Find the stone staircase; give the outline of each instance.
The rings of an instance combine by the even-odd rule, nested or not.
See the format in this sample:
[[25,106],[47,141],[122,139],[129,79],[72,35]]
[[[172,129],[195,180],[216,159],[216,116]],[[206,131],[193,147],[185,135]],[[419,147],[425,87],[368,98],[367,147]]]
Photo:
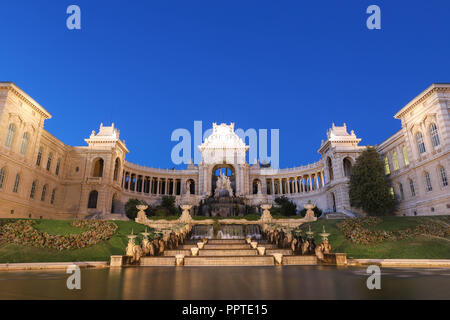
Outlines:
[[168,250],[164,251],[164,256],[152,257],[142,257],[140,264],[143,266],[176,266],[176,257],[183,256],[183,262],[184,266],[273,266],[277,264],[273,254],[282,254],[282,265],[313,265],[317,264],[317,258],[314,256],[294,256],[291,249],[282,249],[276,248],[274,244],[269,244],[264,240],[258,240],[258,247],[266,247],[265,255],[259,255],[258,250],[254,248],[243,239],[211,239],[198,251],[198,255],[193,256],[190,248],[196,248],[199,241],[191,240],[185,242],[185,244],[174,250]]

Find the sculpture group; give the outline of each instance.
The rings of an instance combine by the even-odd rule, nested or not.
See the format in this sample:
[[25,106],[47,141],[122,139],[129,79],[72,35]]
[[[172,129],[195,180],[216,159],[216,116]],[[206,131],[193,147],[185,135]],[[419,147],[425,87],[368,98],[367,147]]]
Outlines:
[[128,236],[129,239],[126,250],[126,255],[130,258],[129,262],[133,264],[139,262],[141,257],[146,256],[163,256],[166,249],[171,250],[176,248],[180,245],[183,245],[185,241],[187,236],[191,230],[191,226],[187,225],[186,226],[177,231],[173,231],[165,234],[161,236],[156,234],[151,242],[148,237],[151,234],[146,231],[141,233],[143,237],[143,239],[140,245],[135,243],[136,235],[132,234]]

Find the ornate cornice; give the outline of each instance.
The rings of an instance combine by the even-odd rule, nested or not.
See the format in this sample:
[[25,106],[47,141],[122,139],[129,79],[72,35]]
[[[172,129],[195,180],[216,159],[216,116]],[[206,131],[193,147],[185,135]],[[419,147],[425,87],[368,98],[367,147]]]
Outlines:
[[4,90],[9,91],[13,93],[22,101],[29,105],[32,109],[38,113],[43,117],[46,119],[50,119],[51,118],[51,114],[30,97],[21,89],[12,82],[0,82],[0,90]]
[[450,92],[450,84],[433,84],[415,98],[399,111],[395,114],[394,118],[399,119],[401,119],[404,115],[410,111],[416,106],[424,101],[432,95],[432,94],[442,92]]

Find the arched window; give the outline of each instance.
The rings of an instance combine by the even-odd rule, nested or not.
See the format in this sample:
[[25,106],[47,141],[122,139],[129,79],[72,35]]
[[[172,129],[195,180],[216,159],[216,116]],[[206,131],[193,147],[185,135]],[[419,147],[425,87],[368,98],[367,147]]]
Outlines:
[[54,155],[50,152],[48,156],[48,159],[46,169],[48,171],[50,171],[52,160],[53,156]]
[[13,191],[14,193],[18,193],[18,191],[20,184],[20,174],[16,174],[15,183],[14,181]]
[[119,206],[119,202],[120,202],[116,193],[115,193],[112,198],[111,211],[111,213],[120,213],[118,212]]
[[352,164],[349,158],[345,158],[343,161],[343,163],[344,173],[346,177],[350,177],[352,169]]
[[404,199],[404,194],[403,187],[402,183],[399,183],[399,188],[401,201],[402,200]]
[[88,202],[88,208],[93,209],[97,208],[98,194],[99,193],[95,190],[94,190],[90,192]]
[[56,175],[60,175],[59,174],[61,163],[61,158],[58,158],[56,166],[55,173]]
[[402,149],[403,156],[404,162],[406,166],[409,165],[409,160],[407,152],[406,146],[403,146]]
[[0,171],[0,189],[4,188],[3,187],[4,182],[5,180],[6,172],[5,168],[1,168]]
[[332,161],[330,157],[328,157],[327,160],[327,166],[328,168],[330,181],[332,181],[334,178],[332,163]]
[[390,172],[390,167],[388,158],[386,155],[384,159],[385,170],[385,174],[388,175],[392,172]]
[[432,141],[433,147],[438,147],[440,145],[440,141],[436,124],[434,123],[433,122],[430,126],[430,134]]
[[5,147],[10,148],[14,139],[15,133],[16,128],[14,124],[10,124],[8,128],[8,131],[5,142]]
[[24,133],[21,145],[20,152],[21,155],[25,155],[28,145],[29,138],[28,133]]
[[428,172],[425,172],[425,177],[426,187],[426,191],[432,191],[432,187],[431,180],[430,176]]
[[441,182],[443,187],[449,186],[448,185],[448,180],[446,174],[445,168],[441,166],[439,169],[440,174],[441,178]]
[[417,132],[416,136],[416,140],[418,148],[420,154],[422,154],[426,152],[425,144],[424,143],[423,136],[421,132]]
[[48,186],[46,185],[44,185],[42,191],[41,197],[41,201],[45,201],[47,190]]
[[53,205],[55,201],[56,191],[56,189],[53,189],[52,191],[50,203]]
[[409,183],[411,195],[413,198],[416,194],[415,193],[415,189],[413,180],[411,179],[409,179]]
[[102,177],[103,175],[103,171],[104,161],[102,158],[98,158],[98,159],[94,161],[93,173],[92,176],[95,177]]
[[118,175],[120,168],[120,160],[118,157],[115,162],[114,172],[113,177],[114,177],[114,181],[117,181],[118,179]]
[[36,163],[37,166],[40,166],[42,158],[43,151],[43,147],[40,147],[38,153]]
[[30,195],[30,199],[34,199],[37,185],[37,181],[33,181],[31,188]]
[[399,168],[399,164],[398,160],[397,153],[395,150],[393,153],[393,164],[394,170],[398,170]]
[[256,178],[253,182],[252,188],[253,190],[253,194],[258,194],[258,188],[260,188],[261,182],[257,179]]

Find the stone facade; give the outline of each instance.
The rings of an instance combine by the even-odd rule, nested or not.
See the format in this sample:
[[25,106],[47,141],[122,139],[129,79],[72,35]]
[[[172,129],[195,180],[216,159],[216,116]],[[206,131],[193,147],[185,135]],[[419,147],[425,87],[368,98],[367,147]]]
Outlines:
[[[0,217],[23,218],[80,218],[95,215],[111,218],[120,217],[124,212],[124,203],[131,198],[142,199],[151,205],[159,203],[163,195],[175,195],[178,204],[198,204],[201,200],[214,194],[215,174],[216,170],[227,170],[231,176],[234,195],[245,198],[246,203],[255,205],[273,202],[276,196],[284,195],[296,202],[300,210],[309,200],[326,212],[340,212],[351,216],[358,211],[350,207],[348,193],[349,177],[352,166],[365,147],[359,146],[360,140],[352,130],[349,134],[346,125],[340,127],[333,124],[319,149],[321,160],[313,164],[292,168],[275,170],[256,163],[252,166],[244,160],[248,147],[234,132],[234,125],[213,124],[213,133],[199,148],[202,153],[203,162],[198,165],[189,164],[185,170],[174,170],[150,168],[127,162],[125,158],[128,150],[124,142],[119,139],[120,133],[114,126],[100,126],[99,132],[92,132],[84,147],[67,146],[44,129],[44,122],[52,116],[41,106],[13,83],[0,81]],[[394,117],[401,120],[402,129],[376,147],[386,161],[386,173],[390,175],[393,182],[393,191],[400,201],[399,215],[450,214],[450,197],[447,172],[450,165],[449,153],[450,139],[450,84],[433,84],[399,111]],[[219,155],[217,150],[227,150]]]

